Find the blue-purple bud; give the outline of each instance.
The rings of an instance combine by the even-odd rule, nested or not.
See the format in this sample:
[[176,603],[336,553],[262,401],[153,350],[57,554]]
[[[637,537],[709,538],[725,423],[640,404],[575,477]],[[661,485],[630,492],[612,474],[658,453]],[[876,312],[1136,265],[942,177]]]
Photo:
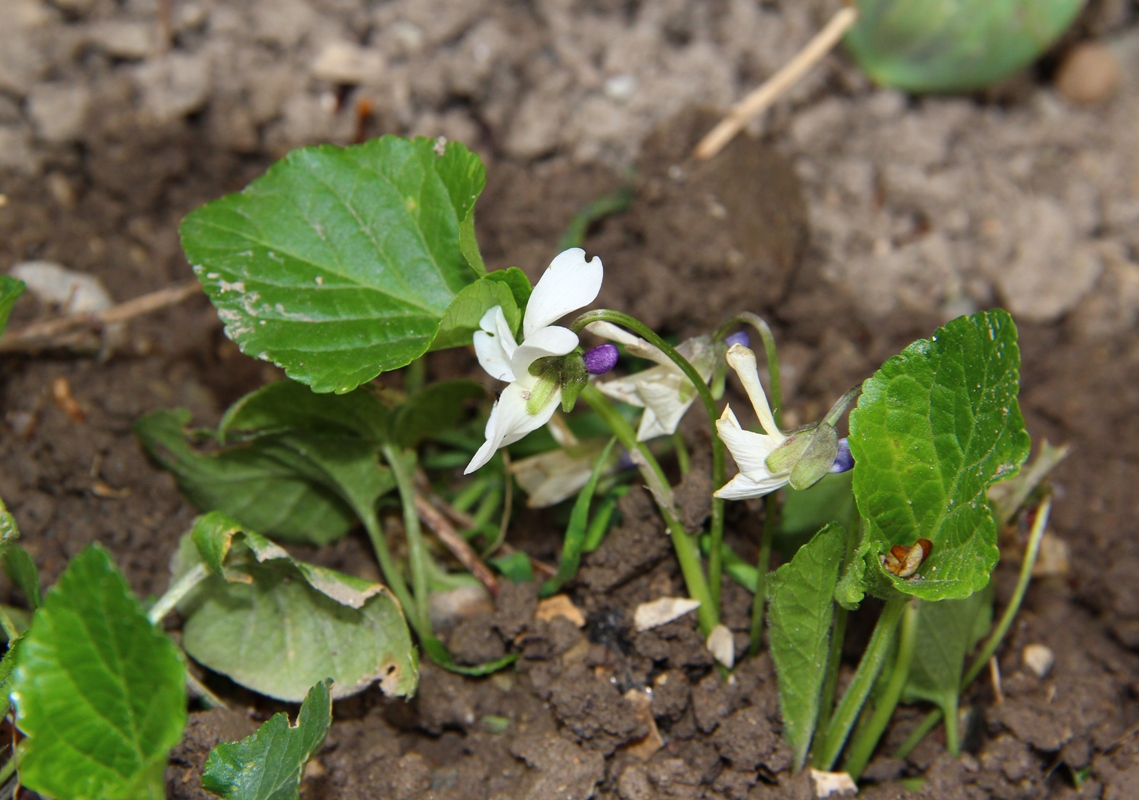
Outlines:
[[606,343],[597,346],[585,352],[583,358],[586,369],[591,375],[598,375],[606,373],[616,365],[619,353],[617,347],[613,344]]
[[837,441],[838,449],[833,465],[830,470],[831,473],[840,473],[845,472],[853,468],[854,464],[854,460],[849,447],[848,439],[844,437]]
[[728,336],[723,340],[728,347],[738,344],[746,347],[750,347],[750,338],[746,331],[739,331]]

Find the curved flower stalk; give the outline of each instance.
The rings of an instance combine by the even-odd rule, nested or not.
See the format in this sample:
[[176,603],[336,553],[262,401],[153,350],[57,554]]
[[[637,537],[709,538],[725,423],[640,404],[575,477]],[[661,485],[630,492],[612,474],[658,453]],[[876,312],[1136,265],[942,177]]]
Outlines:
[[485,429],[486,440],[463,472],[468,474],[485,465],[499,448],[510,445],[548,422],[562,399],[563,384],[547,375],[539,377],[531,373],[531,367],[538,359],[568,355],[578,347],[578,336],[567,328],[551,324],[560,318],[593,302],[600,290],[603,277],[603,264],[597,256],[587,262],[583,248],[572,248],[556,256],[533,290],[524,315],[522,343],[517,343],[500,306],[496,306],[485,313],[480,322],[480,330],[474,334],[474,346],[480,365],[492,377],[509,382],[493,407]]
[[741,381],[750,399],[764,433],[743,430],[729,404],[717,422],[717,431],[741,470],[734,478],[714,493],[717,498],[739,500],[764,496],[789,484],[796,489],[807,489],[829,472],[842,472],[854,467],[847,440],[838,438],[834,426],[859,390],[852,390],[837,402],[825,419],[816,424],[785,435],[777,426],[759,377],[755,354],[752,350],[737,344],[729,348],[726,359]]
[[[598,383],[598,389],[609,397],[644,409],[637,434],[638,442],[675,433],[681,419],[698,397],[697,389],[674,361],[650,343],[609,322],[594,322],[587,326],[587,330],[594,334],[623,344],[629,353],[654,362],[659,365],[625,377]],[[715,347],[710,336],[705,335],[686,340],[676,350],[689,361],[706,383],[712,378],[715,364]]]

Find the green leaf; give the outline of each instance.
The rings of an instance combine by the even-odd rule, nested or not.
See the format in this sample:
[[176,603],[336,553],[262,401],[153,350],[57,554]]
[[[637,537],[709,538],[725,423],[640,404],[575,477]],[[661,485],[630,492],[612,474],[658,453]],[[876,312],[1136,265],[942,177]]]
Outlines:
[[820,710],[820,694],[826,675],[832,622],[834,613],[833,596],[845,550],[845,528],[831,523],[796,553],[793,559],[776,570],[770,581],[769,592],[770,646],[777,673],[785,736],[795,755],[796,770],[805,763]]
[[290,380],[282,380],[267,385],[242,397],[227,410],[218,427],[218,440],[252,435],[256,436],[298,429],[315,432],[354,433],[378,444],[387,441],[390,422],[388,408],[368,387],[362,387],[352,392],[340,395],[317,394],[304,385]]
[[0,335],[6,326],[12,309],[26,287],[23,281],[4,275],[0,275]]
[[543,598],[554,594],[576,575],[584,548],[587,534],[589,509],[598,483],[609,464],[609,458],[617,439],[612,437],[595,463],[587,483],[579,493],[571,513],[564,540],[562,557],[556,574],[541,585],[540,593]]
[[12,680],[22,648],[23,636],[9,643],[9,645],[0,662],[0,708],[3,712],[2,716],[6,716],[11,707],[11,698]]
[[419,670],[406,622],[394,596],[382,585],[295,560],[275,544],[220,513],[200,517],[178,552],[175,578],[202,562],[212,572],[178,607],[185,619],[182,644],[189,655],[204,665],[257,692],[286,701],[301,701],[309,687],[331,674],[334,698],[359,692],[377,680],[387,695],[409,696],[415,689]]
[[[850,419],[850,447],[855,460],[854,490],[860,512],[868,527],[859,549],[873,593],[886,597],[891,589],[930,600],[967,597],[986,585],[999,556],[996,525],[986,494],[989,485],[1015,474],[1027,456],[1030,443],[1018,405],[1019,357],[1015,327],[1008,313],[998,310],[960,318],[939,329],[931,339],[918,341],[887,362],[864,386],[859,402]],[[880,561],[891,545],[911,546],[921,537],[933,543],[932,553],[913,578],[900,579],[885,571]]]
[[534,582],[533,570],[528,556],[523,551],[515,551],[508,554],[495,557],[489,560],[489,564],[496,569],[509,580],[515,583],[527,584]]
[[17,708],[17,725],[29,738],[22,744],[20,783],[41,794],[73,800],[135,800],[165,797],[163,777],[168,749],[179,741],[186,719],[185,670],[176,646],[147,620],[145,613],[105,551],[95,544],[74,558],[35,614],[32,627],[24,638],[11,692]]
[[423,440],[453,427],[459,419],[468,400],[483,397],[486,391],[480,384],[467,380],[458,380],[433,383],[395,408],[392,416],[391,437],[401,448],[413,448]]
[[915,643],[914,656],[902,698],[904,702],[926,701],[938,705],[944,713],[946,719],[956,719],[959,693],[966,656],[987,632],[991,624],[993,594],[990,586],[964,599],[924,602],[921,607]]
[[[351,508],[328,486],[299,473],[293,465],[280,459],[281,449],[276,438],[266,437],[253,443],[215,452],[198,452],[187,442],[185,427],[190,421],[190,413],[183,409],[150,412],[136,421],[133,429],[147,453],[162,467],[173,473],[180,488],[194,506],[203,511],[221,510],[252,528],[265,531],[284,540],[326,544],[342,537],[356,521]],[[356,450],[360,442],[346,446]]]
[[826,524],[832,522],[848,525],[853,508],[852,471],[828,475],[809,489],[804,490],[786,489],[785,501],[780,513],[780,525],[777,542],[780,551],[790,556]]
[[27,599],[29,605],[33,610],[38,609],[42,602],[38,571],[33,560],[24,548],[17,545],[11,545],[3,554],[2,558],[3,570],[14,585],[22,591]]
[[328,679],[313,686],[304,699],[295,726],[290,726],[288,716],[282,712],[276,713],[255,732],[239,742],[220,744],[211,751],[202,775],[203,788],[227,800],[297,800],[304,766],[324,741],[331,723],[332,705],[330,690],[332,681]]
[[432,351],[471,344],[474,332],[479,331],[479,322],[486,312],[496,306],[501,306],[507,321],[513,331],[517,331],[523,315],[507,283],[493,279],[489,275],[462,289],[444,314],[435,337],[431,344]]
[[245,189],[193,211],[179,229],[186,254],[226,327],[226,334],[247,354],[278,364],[291,377],[321,392],[346,392],[388,370],[404,366],[426,352],[448,307],[461,289],[482,274],[467,236],[466,254],[460,239],[486,178],[479,157],[454,142],[438,153],[434,139],[385,137],[347,148],[323,145],[293,151]]
[[856,59],[877,83],[915,92],[971,91],[988,87],[1040,56],[1070,25],[1084,4],[1084,0],[858,0],[859,20],[846,36],[846,43]]

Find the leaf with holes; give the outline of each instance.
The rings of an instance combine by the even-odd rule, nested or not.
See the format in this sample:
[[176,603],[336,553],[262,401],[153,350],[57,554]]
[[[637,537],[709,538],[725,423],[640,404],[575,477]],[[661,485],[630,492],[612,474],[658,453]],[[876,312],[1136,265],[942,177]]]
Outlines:
[[[1017,401],[1019,385],[1019,354],[1015,327],[1008,313],[998,310],[956,319],[885,363],[863,386],[863,392],[850,418],[850,444],[855,463],[853,480],[856,502],[868,529],[860,546],[862,588],[884,597],[896,591],[929,600],[967,597],[985,586],[998,559],[997,528],[987,496],[988,486],[1017,472],[1027,456],[1030,442]],[[912,546],[920,537],[932,541],[932,551],[913,577],[900,578],[885,571],[881,562],[892,545]],[[844,603],[852,600],[852,592],[843,592]]]
[[225,325],[226,333],[245,353],[278,364],[291,377],[321,392],[346,392],[386,371],[404,366],[427,351],[457,293],[484,273],[471,230],[463,235],[464,226],[470,226],[475,202],[485,183],[485,171],[478,157],[456,142],[439,149],[434,139],[385,137],[347,148],[325,145],[293,151],[245,189],[193,211],[179,228],[185,252]]
[[12,685],[18,725],[28,738],[21,746],[20,784],[43,795],[80,800],[158,800],[165,797],[163,775],[169,749],[179,740],[186,721],[185,670],[176,645],[152,624],[105,551],[93,545],[75,557],[36,612],[30,631],[19,641],[21,650]]

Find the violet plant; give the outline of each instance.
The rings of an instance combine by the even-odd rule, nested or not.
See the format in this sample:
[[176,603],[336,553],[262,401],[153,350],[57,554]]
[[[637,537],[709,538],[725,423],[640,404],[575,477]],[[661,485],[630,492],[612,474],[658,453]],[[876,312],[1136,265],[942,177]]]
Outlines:
[[[547,596],[572,581],[581,558],[603,539],[620,493],[648,488],[660,512],[709,647],[726,669],[736,660],[720,612],[722,580],[735,579],[755,594],[748,653],[761,650],[765,622],[795,767],[842,768],[858,778],[899,700],[932,702],[941,710],[955,750],[956,700],[978,668],[964,674],[964,661],[991,619],[990,577],[1000,554],[988,488],[1017,474],[1030,446],[1017,403],[1019,358],[1013,321],[999,309],[956,319],[895,357],[813,424],[783,431],[777,345],[765,321],[747,312],[676,347],[625,312],[598,308],[556,324],[596,301],[605,273],[600,259],[572,247],[555,256],[535,287],[518,268],[487,271],[475,240],[474,207],[485,180],[482,162],[461,144],[390,136],[348,148],[321,146],[294,151],[245,189],[193,211],[180,228],[185,251],[231,338],[244,352],[280,366],[288,377],[238,400],[214,430],[192,430],[184,410],[151,412],[135,424],[142,445],[204,513],[180,545],[167,594],[145,611],[99,548],[80,555],[42,602],[18,547],[4,555],[35,611],[28,633],[0,614],[11,645],[1,666],[24,734],[21,781],[52,796],[159,797],[162,763],[185,723],[185,689],[216,702],[185,666],[187,659],[266,696],[303,704],[296,728],[278,716],[241,744],[221,746],[211,757],[203,784],[225,798],[295,797],[301,769],[328,729],[330,701],[377,683],[389,694],[407,696],[417,687],[417,650],[447,669],[478,676],[507,666],[515,656],[475,665],[457,663],[432,628],[431,594],[480,581],[493,593],[500,578],[531,579],[529,559],[499,552],[511,517],[512,476],[523,464],[546,477],[518,482],[559,500],[577,493],[557,573],[541,586]],[[702,408],[712,432],[712,509],[706,530],[684,528],[658,442],[673,446],[682,472],[690,467],[676,427],[694,405]],[[297,561],[272,540],[327,545],[358,524],[367,532],[386,586]],[[471,346],[485,372],[502,387],[483,425],[466,423],[469,403],[485,392],[473,381],[427,381],[423,358],[429,351]],[[841,699],[834,698],[847,616],[868,594],[885,601],[869,645]],[[747,563],[724,544],[724,503],[763,497],[755,563]],[[729,370],[737,376],[760,425],[751,431],[721,398]],[[546,428],[559,446],[512,464],[503,453]],[[581,441],[564,418],[581,400],[593,437]],[[175,608],[184,620],[179,647],[156,626]],[[614,379],[620,348],[652,366]],[[68,747],[89,757],[67,773],[48,769]],[[756,358],[743,326],[761,342],[769,379],[765,392]],[[992,655],[1024,588],[981,652]],[[0,315],[5,316],[19,288],[0,281]],[[406,367],[401,389],[371,381]],[[612,479],[620,460],[637,468],[637,479]],[[114,664],[95,679],[71,664]],[[841,418],[857,398],[847,439],[838,434]],[[784,548],[787,561],[769,576],[771,553]],[[85,714],[105,720],[97,736],[83,726]],[[119,630],[132,644],[106,655]],[[76,713],[74,727],[43,724]],[[610,340],[586,350],[583,335]],[[739,469],[728,478],[726,452]]]

